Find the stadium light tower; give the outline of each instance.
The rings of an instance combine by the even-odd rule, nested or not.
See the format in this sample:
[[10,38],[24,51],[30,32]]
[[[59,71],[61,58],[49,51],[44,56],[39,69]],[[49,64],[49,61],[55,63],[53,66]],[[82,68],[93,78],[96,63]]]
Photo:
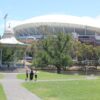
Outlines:
[[8,14],[5,14],[4,19],[4,33],[6,30],[6,25]]
[[[4,19],[4,35],[6,31],[6,21],[8,14],[5,14]],[[2,47],[0,50],[0,67],[2,67]]]

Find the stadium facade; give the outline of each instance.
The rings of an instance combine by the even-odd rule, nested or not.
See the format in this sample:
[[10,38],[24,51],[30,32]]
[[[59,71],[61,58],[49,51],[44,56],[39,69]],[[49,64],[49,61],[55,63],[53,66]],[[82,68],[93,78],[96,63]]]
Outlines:
[[19,41],[24,42],[32,43],[33,40],[40,39],[44,38],[51,35],[55,35],[60,32],[67,33],[71,33],[74,37],[75,38],[82,42],[88,43],[96,45],[100,45],[100,26],[99,26],[94,22],[90,22],[83,20],[79,19],[81,18],[71,16],[55,15],[46,15],[48,16],[43,16],[35,17],[29,20],[27,20],[18,25],[13,28],[14,30],[15,37],[19,40]]

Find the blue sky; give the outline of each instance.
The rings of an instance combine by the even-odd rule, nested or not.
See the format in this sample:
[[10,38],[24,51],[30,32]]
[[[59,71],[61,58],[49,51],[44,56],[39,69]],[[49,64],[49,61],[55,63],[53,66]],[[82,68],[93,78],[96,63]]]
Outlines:
[[6,13],[8,13],[8,20],[23,20],[31,18],[35,16],[45,15],[50,14],[62,14],[66,15],[81,16],[79,17],[84,16],[88,16],[94,18],[98,16],[100,16],[100,0],[1,0],[0,3],[0,34],[4,33],[3,32],[3,22],[4,22],[3,18]]

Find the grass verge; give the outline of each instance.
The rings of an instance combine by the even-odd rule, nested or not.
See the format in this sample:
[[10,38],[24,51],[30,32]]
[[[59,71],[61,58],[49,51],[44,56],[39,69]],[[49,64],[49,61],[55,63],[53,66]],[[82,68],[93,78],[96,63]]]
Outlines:
[[0,100],[7,100],[6,97],[6,96],[3,89],[2,85],[0,83]]
[[5,76],[3,74],[0,74],[0,79],[1,79]]
[[[62,74],[52,73],[39,71],[38,74],[38,80],[49,80],[62,79],[76,79],[83,78],[84,80],[85,76],[79,75],[68,75]],[[18,74],[17,77],[19,79],[23,79],[24,81],[25,77],[25,74]]]
[[34,82],[36,83],[29,82],[23,83],[23,86],[33,93],[34,93],[44,100],[100,100],[100,81],[99,79],[97,80],[80,80],[64,81],[56,82],[58,81],[54,82]]

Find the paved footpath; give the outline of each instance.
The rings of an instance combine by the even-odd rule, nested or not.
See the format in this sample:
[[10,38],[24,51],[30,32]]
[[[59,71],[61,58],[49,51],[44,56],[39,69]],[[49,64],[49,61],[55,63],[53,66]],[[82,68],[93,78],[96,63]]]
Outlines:
[[34,94],[30,92],[23,87],[22,88],[21,83],[24,82],[16,78],[16,75],[18,74],[10,73],[5,73],[4,76],[5,74],[5,78],[4,79],[0,81],[2,84],[4,88],[5,93],[7,97],[7,100],[42,100]]

